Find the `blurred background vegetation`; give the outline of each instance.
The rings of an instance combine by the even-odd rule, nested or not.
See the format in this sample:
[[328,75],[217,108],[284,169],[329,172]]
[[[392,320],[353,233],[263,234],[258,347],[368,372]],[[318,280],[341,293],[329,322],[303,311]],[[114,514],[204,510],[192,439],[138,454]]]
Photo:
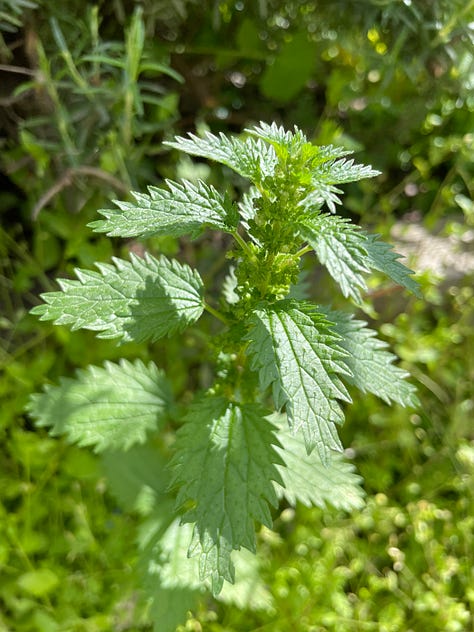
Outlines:
[[[419,274],[425,299],[410,298],[396,287],[375,283],[367,299],[375,306],[370,312],[416,382],[423,405],[416,413],[387,407],[368,395],[349,408],[342,441],[365,481],[366,507],[350,516],[332,509],[281,508],[275,514],[275,532],[260,531],[259,558],[264,585],[234,605],[202,600],[182,629],[221,632],[260,630],[276,632],[474,630],[474,299],[474,2],[470,0],[231,0],[100,0],[96,3],[67,0],[0,0],[0,446],[0,631],[80,632],[152,630],[146,600],[137,592],[136,547],[138,517],[143,508],[132,506],[107,486],[106,465],[90,453],[51,438],[33,426],[23,411],[29,394],[79,367],[121,357],[156,358],[174,381],[177,396],[185,401],[196,387],[207,383],[206,339],[191,334],[150,346],[128,345],[121,348],[88,332],[74,332],[43,324],[27,314],[41,292],[54,288],[54,278],[117,254],[146,249],[171,254],[198,266],[208,283],[219,283],[225,270],[220,239],[205,236],[196,241],[161,239],[124,243],[94,234],[86,227],[100,207],[168,177],[202,178],[232,192],[243,184],[224,167],[195,163],[163,148],[162,140],[196,129],[236,133],[261,120],[301,127],[315,143],[342,145],[357,152],[356,159],[384,172],[378,179],[346,186],[342,212],[393,242]],[[316,300],[337,302],[331,280],[318,272],[312,277]]]

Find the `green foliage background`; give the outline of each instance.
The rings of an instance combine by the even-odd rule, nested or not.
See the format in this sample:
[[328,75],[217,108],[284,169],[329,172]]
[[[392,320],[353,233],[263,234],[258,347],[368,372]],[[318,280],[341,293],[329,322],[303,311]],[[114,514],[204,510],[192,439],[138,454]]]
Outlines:
[[[357,158],[384,172],[380,178],[345,187],[344,214],[412,250],[411,266],[420,271],[424,299],[409,298],[390,285],[371,293],[384,334],[416,381],[423,407],[415,414],[383,406],[371,396],[355,399],[343,431],[343,441],[364,479],[367,505],[350,515],[325,507],[288,509],[283,503],[275,514],[274,532],[261,528],[258,545],[263,583],[236,603],[198,601],[184,629],[222,632],[261,629],[278,631],[439,630],[474,630],[474,435],[472,431],[474,362],[473,254],[474,62],[474,3],[458,0],[308,2],[188,0],[98,3],[3,0],[0,4],[0,211],[1,395],[0,418],[0,630],[43,631],[149,630],[151,626],[147,601],[136,591],[140,570],[136,565],[137,518],[148,514],[147,493],[137,495],[133,480],[124,479],[121,491],[107,487],[106,473],[118,463],[102,462],[87,451],[50,438],[23,414],[29,394],[77,368],[123,357],[160,360],[182,402],[187,400],[195,387],[209,384],[208,367],[200,362],[208,339],[186,335],[150,346],[132,344],[118,350],[113,342],[39,323],[28,312],[41,292],[55,289],[53,278],[130,251],[142,253],[142,242],[119,243],[90,232],[85,226],[110,199],[169,177],[201,178],[231,192],[241,184],[224,169],[181,159],[162,147],[162,141],[196,128],[236,133],[260,119],[303,128],[315,143],[336,143],[357,151]],[[223,276],[222,240],[201,237],[192,247],[185,239],[155,238],[145,244],[150,252],[174,256],[199,268],[208,285]],[[330,302],[334,287],[330,278],[309,273],[319,295]]]

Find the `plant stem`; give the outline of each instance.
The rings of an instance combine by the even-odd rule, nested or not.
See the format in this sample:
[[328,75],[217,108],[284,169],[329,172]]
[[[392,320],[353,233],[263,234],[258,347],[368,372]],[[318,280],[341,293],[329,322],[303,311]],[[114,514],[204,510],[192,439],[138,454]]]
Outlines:
[[245,253],[251,256],[252,252],[247,243],[241,236],[237,231],[236,231],[232,233],[232,234],[235,239]]
[[227,318],[220,312],[207,303],[205,301],[204,304],[204,309],[214,316],[222,322],[228,326],[229,322]]
[[305,254],[308,252],[312,251],[314,249],[310,246],[308,245],[300,249],[296,254],[296,256],[300,258]]

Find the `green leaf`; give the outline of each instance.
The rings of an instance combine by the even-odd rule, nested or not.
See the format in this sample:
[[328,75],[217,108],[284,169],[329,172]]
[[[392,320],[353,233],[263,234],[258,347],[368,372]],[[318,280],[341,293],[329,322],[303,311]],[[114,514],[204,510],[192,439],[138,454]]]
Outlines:
[[308,39],[307,31],[293,34],[290,41],[284,43],[273,62],[265,71],[260,81],[260,89],[265,97],[283,103],[287,103],[295,98],[304,87],[313,74],[318,57],[316,53],[316,44]]
[[223,397],[207,397],[194,405],[187,416],[185,425],[177,432],[176,454],[173,460],[174,472],[174,482],[180,487],[177,499],[177,506],[193,504],[182,519],[187,522],[195,522],[194,532],[189,555],[199,555],[200,580],[211,577],[213,594],[219,594],[224,580],[234,581],[234,571],[231,560],[231,551],[243,547],[255,551],[255,537],[254,520],[271,527],[272,522],[269,505],[276,505],[276,495],[271,480],[281,481],[275,466],[279,461],[274,448],[275,440],[271,423],[265,417],[265,412],[259,405],[231,403]]
[[416,407],[419,403],[415,393],[417,389],[405,379],[410,375],[405,371],[393,365],[396,355],[386,351],[388,344],[376,337],[376,332],[366,327],[366,322],[358,320],[354,320],[352,316],[340,311],[333,311],[329,309],[325,310],[328,319],[333,323],[333,330],[341,336],[340,346],[344,348],[349,354],[343,359],[352,374],[345,379],[362,391],[373,393],[388,403],[396,402],[404,406]]
[[232,584],[226,582],[217,598],[218,601],[228,604],[232,604],[242,610],[267,611],[271,610],[274,604],[273,598],[260,572],[260,563],[259,558],[252,553],[245,549],[233,552],[232,558],[235,565],[235,582]]
[[354,473],[354,466],[344,460],[342,456],[338,454],[334,455],[329,464],[324,466],[316,453],[307,454],[301,434],[294,434],[289,431],[286,416],[279,414],[271,415],[271,419],[278,428],[277,436],[282,447],[276,448],[286,466],[278,466],[283,482],[283,487],[275,483],[277,493],[280,498],[284,498],[293,506],[297,501],[307,506],[317,506],[323,509],[328,505],[348,511],[362,508],[364,504],[364,492],[360,485],[362,480],[360,476]]
[[332,277],[339,285],[344,296],[352,298],[357,304],[362,302],[360,290],[368,290],[363,274],[369,272],[367,252],[364,247],[365,241],[364,236],[360,234],[358,226],[352,224],[348,219],[326,214],[322,214],[315,217],[307,218],[299,225],[300,235],[314,250],[320,262],[325,266]]
[[338,184],[356,181],[366,178],[378,176],[382,172],[372,169],[371,165],[355,164],[353,159],[341,159],[337,160],[331,160],[317,166],[312,172],[312,179],[314,183],[324,182],[326,184]]
[[229,271],[223,281],[222,286],[222,295],[225,301],[230,305],[236,304],[240,299],[240,298],[236,290],[237,290],[238,281],[235,275],[235,267],[230,267]]
[[419,285],[411,276],[414,272],[402,264],[397,260],[402,256],[392,251],[392,246],[378,239],[378,235],[371,235],[366,233],[347,219],[327,214],[322,214],[304,218],[299,224],[300,234],[314,250],[320,261],[339,285],[344,296],[352,298],[358,304],[362,303],[361,290],[366,292],[367,286],[363,275],[374,269],[384,273],[397,283],[420,296]]
[[289,155],[293,156],[298,156],[313,169],[328,161],[333,161],[352,152],[341,147],[337,147],[332,145],[318,146],[308,142],[307,138],[296,125],[293,132],[289,131],[275,123],[268,124],[264,122],[260,122],[258,126],[245,130],[250,134],[272,144],[279,156],[284,158]]
[[244,130],[250,134],[268,142],[278,148],[285,148],[289,154],[293,154],[302,149],[308,142],[306,137],[300,129],[295,126],[293,132],[285,130],[285,128],[274,123],[268,124],[261,121],[257,126]]
[[334,185],[339,184],[356,181],[369,177],[373,177],[381,173],[369,166],[354,163],[353,159],[348,160],[344,159],[334,160],[334,156],[330,156],[329,150],[334,149],[329,147],[322,147],[321,149],[326,150],[325,156],[331,158],[328,160],[320,160],[318,156],[313,160],[313,164],[311,169],[311,183],[312,189],[301,203],[303,207],[316,209],[320,209],[325,202],[332,213],[336,213],[336,205],[342,203],[339,194],[343,192]]
[[153,624],[153,632],[176,632],[177,627],[185,624],[188,611],[196,609],[199,599],[199,592],[190,588],[177,586],[170,588],[160,585],[158,585],[153,592],[150,612]]
[[[175,520],[167,527],[163,528],[162,517],[150,519],[140,530],[141,551],[139,566],[145,573],[144,583],[146,591],[153,599],[151,610],[155,624],[161,623],[163,627],[156,628],[161,632],[174,632],[177,625],[184,622],[187,611],[194,607],[199,596],[206,589],[210,588],[208,581],[202,582],[199,577],[199,559],[195,557],[188,557],[187,553],[193,530],[193,525],[189,523],[179,524],[179,520]],[[240,608],[256,610],[268,610],[272,605],[272,597],[259,573],[260,562],[256,556],[245,549],[232,552],[232,559],[235,564],[236,575],[234,584],[225,583],[221,592],[218,596],[218,601],[228,604],[233,604]]]
[[148,445],[136,445],[125,451],[105,451],[102,456],[102,466],[108,481],[109,489],[125,511],[136,511],[142,515],[149,515],[169,486],[169,474],[166,468],[163,456],[154,446]]
[[411,276],[414,272],[398,261],[402,256],[394,251],[391,245],[380,240],[378,235],[374,234],[372,235],[366,235],[366,240],[363,245],[368,254],[368,263],[370,267],[379,271],[387,275],[396,283],[404,287],[412,292],[418,297],[422,297],[419,285]]
[[306,303],[288,300],[259,308],[249,320],[253,326],[247,337],[250,341],[248,351],[252,358],[252,368],[259,371],[261,388],[265,389],[272,383],[275,403],[278,409],[285,405],[289,423],[294,432],[302,430],[308,454],[316,447],[325,466],[329,461],[330,450],[342,450],[335,426],[344,422],[344,415],[337,400],[351,401],[348,392],[338,377],[338,373],[347,374],[348,370],[344,360],[346,354],[339,344],[340,337],[332,331],[330,322]]
[[54,572],[47,568],[42,568],[29,571],[20,575],[16,581],[19,588],[37,598],[44,598],[49,594],[56,590],[60,582],[60,579]]
[[130,362],[122,359],[119,365],[108,362],[102,367],[91,366],[84,370],[77,371],[76,378],[62,378],[58,386],[46,386],[44,392],[32,395],[27,409],[39,427],[50,426],[52,435],[65,435],[69,442],[77,443],[81,446],[93,446],[96,452],[107,450],[126,450],[135,444],[145,442],[148,432],[156,430],[166,417],[167,411],[171,404],[170,388],[164,375],[152,362],[147,366],[140,361]]
[[150,518],[141,528],[139,538],[140,553],[139,566],[142,570],[145,591],[152,598],[151,613],[155,632],[175,632],[177,626],[185,622],[187,612],[195,607],[204,587],[199,578],[199,560],[186,556],[193,528],[190,524],[178,525],[180,520],[176,519],[166,526],[163,525],[163,513],[165,509],[172,512],[170,507],[162,507],[155,517]]
[[98,211],[107,219],[94,221],[88,225],[98,232],[106,232],[109,236],[132,237],[147,237],[157,235],[179,236],[185,234],[196,236],[207,226],[213,229],[229,232],[235,231],[239,218],[237,210],[229,198],[218,193],[216,189],[200,181],[195,184],[188,181],[178,182],[166,181],[169,190],[149,186],[149,195],[133,192],[136,203],[115,201],[119,209],[103,209]]
[[143,258],[131,254],[131,262],[114,258],[114,265],[101,263],[96,264],[100,272],[78,269],[74,270],[79,280],[62,279],[58,281],[63,292],[52,292],[41,295],[45,303],[36,307],[30,312],[41,316],[40,320],[52,320],[59,325],[71,325],[72,330],[83,328],[101,332],[99,338],[119,338],[121,342],[134,341],[139,342],[149,339],[154,340],[181,330],[198,319],[203,311],[202,291],[203,284],[199,274],[188,266],[162,257],[157,259],[148,254]]
[[310,191],[302,201],[300,205],[313,214],[318,213],[325,203],[333,215],[336,212],[336,205],[342,204],[342,202],[339,196],[343,191],[336,187],[323,181],[313,180],[311,183],[312,188]]
[[278,161],[274,149],[259,139],[248,138],[244,140],[236,138],[230,138],[221,133],[217,136],[207,131],[203,138],[189,133],[187,137],[178,137],[173,141],[164,143],[169,146],[192,155],[203,157],[226,165],[244,177],[256,182],[261,182],[266,176],[272,176]]

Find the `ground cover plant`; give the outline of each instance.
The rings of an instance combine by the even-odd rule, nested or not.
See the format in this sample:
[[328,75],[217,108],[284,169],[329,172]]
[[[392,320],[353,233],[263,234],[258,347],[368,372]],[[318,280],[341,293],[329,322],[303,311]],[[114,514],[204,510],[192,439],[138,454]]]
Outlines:
[[42,294],[43,303],[32,310],[44,320],[96,331],[99,338],[116,338],[120,343],[154,341],[194,325],[206,311],[221,327],[206,343],[215,368],[209,385],[186,403],[173,399],[173,385],[155,363],[129,360],[89,367],[32,397],[28,410],[39,426],[50,427],[52,435],[65,435],[68,441],[92,448],[103,455],[112,488],[123,498],[136,500],[148,519],[140,536],[141,562],[150,584],[156,630],[173,630],[205,587],[218,597],[226,581],[238,587],[255,581],[246,551],[256,552],[255,524],[272,529],[272,510],[282,500],[320,506],[328,503],[346,510],[362,506],[358,477],[338,453],[343,449],[336,430],[344,421],[344,406],[352,401],[348,388],[406,406],[417,406],[415,390],[375,332],[348,313],[308,302],[298,284],[302,258],[311,251],[326,268],[344,297],[360,307],[366,286],[365,275],[374,269],[417,294],[418,286],[391,246],[337,214],[341,184],[378,175],[376,171],[347,158],[348,151],[332,146],[314,146],[297,127],[291,133],[276,125],[263,123],[249,130],[245,138],[214,135],[178,137],[166,145],[192,155],[218,161],[252,183],[238,202],[203,182],[167,182],[167,188],[149,187],[148,193],[133,193],[134,202],[117,202],[117,208],[100,211],[104,218],[91,223],[92,229],[112,237],[197,236],[207,229],[228,233],[234,240],[227,254],[231,267],[219,297],[208,296],[200,273],[183,262],[149,254],[97,264],[98,271],[76,269],[77,279],[60,279],[61,291]]

